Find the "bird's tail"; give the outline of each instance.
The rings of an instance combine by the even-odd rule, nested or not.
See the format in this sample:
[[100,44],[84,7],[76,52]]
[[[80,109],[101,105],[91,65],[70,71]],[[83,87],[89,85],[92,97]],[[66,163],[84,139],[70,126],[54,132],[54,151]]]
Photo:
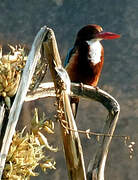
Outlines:
[[79,101],[79,97],[75,96],[73,96],[72,98],[71,96],[70,104],[71,102],[71,107],[74,118],[75,120],[77,113]]

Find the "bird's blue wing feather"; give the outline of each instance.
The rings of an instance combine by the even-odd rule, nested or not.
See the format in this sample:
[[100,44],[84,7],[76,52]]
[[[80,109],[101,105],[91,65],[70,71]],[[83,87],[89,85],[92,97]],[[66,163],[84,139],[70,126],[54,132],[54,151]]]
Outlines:
[[64,67],[66,67],[67,63],[68,64],[71,57],[73,53],[74,49],[74,47],[72,48],[70,48],[65,59],[64,63]]

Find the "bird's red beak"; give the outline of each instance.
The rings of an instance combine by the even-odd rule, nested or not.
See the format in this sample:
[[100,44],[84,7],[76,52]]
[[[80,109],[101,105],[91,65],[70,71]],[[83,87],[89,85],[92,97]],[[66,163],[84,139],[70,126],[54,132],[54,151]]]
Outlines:
[[105,39],[113,39],[120,38],[120,35],[115,33],[109,32],[100,32],[96,34],[96,38],[107,40]]

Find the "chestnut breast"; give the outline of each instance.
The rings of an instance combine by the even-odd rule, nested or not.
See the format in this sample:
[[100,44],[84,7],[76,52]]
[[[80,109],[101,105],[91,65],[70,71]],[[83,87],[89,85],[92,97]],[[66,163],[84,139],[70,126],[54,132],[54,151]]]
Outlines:
[[97,42],[92,43],[90,42],[85,42],[79,46],[75,52],[71,57],[69,63],[66,67],[66,69],[72,82],[88,84],[87,85],[97,86],[98,81],[100,76],[103,64],[104,58],[104,53],[103,48],[101,44]]

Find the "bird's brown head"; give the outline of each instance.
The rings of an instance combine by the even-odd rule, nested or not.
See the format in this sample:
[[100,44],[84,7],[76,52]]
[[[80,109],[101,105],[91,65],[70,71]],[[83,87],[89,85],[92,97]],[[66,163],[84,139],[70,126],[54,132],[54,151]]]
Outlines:
[[91,40],[94,39],[104,40],[105,39],[113,39],[120,38],[120,35],[115,33],[109,32],[104,32],[101,26],[94,24],[90,24],[85,26],[81,29],[80,29],[77,35],[76,43],[78,43]]

